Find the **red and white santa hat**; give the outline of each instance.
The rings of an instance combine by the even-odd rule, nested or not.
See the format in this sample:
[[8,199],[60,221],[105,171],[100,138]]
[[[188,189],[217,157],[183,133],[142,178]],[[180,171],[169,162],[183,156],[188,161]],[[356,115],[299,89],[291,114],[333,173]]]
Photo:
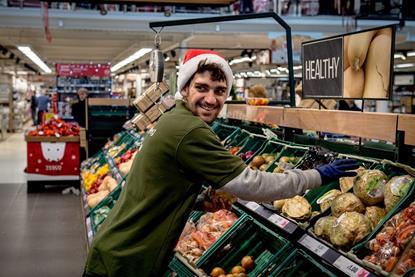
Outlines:
[[227,95],[229,96],[233,81],[233,74],[229,64],[225,59],[216,52],[211,50],[189,49],[185,54],[181,65],[179,69],[177,83],[177,91],[175,95],[175,99],[183,99],[181,92],[184,87],[188,81],[194,74],[197,70],[199,64],[201,60],[206,60],[206,63],[214,63],[220,65],[226,77],[227,85]]

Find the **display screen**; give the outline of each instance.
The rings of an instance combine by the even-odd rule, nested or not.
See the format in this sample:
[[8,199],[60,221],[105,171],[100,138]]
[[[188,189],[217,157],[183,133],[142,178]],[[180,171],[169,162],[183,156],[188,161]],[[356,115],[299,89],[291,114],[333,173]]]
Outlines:
[[395,25],[376,28],[359,32],[303,43],[302,47],[303,53],[303,98],[338,98],[361,99],[389,99],[391,95],[393,66],[393,57],[395,34]]

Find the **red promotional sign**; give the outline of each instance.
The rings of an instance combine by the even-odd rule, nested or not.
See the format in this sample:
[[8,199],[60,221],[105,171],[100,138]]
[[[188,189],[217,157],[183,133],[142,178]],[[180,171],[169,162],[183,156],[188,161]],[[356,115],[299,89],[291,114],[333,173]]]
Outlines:
[[33,173],[38,174],[59,176],[60,175],[79,175],[80,169],[79,142],[27,142],[27,173]]
[[110,65],[106,64],[56,64],[56,71],[58,76],[77,77],[87,76],[88,77],[92,76],[101,77],[109,77],[110,75]]

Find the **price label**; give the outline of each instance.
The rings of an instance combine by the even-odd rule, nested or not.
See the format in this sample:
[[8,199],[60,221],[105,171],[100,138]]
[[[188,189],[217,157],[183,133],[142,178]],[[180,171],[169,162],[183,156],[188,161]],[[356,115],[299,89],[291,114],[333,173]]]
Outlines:
[[305,235],[300,239],[299,243],[317,255],[321,257],[322,256],[329,250],[329,248],[315,239],[309,236],[309,235]]
[[252,210],[252,211],[256,211],[259,207],[260,209],[260,205],[258,203],[254,202],[248,202],[247,204],[246,202],[246,207]]
[[269,220],[278,226],[278,227],[283,228],[290,222],[286,219],[276,214],[272,214],[268,219]]
[[366,270],[361,267],[348,259],[342,256],[339,256],[333,264],[336,267],[345,273],[346,275],[354,277],[366,277],[370,275],[370,273]]

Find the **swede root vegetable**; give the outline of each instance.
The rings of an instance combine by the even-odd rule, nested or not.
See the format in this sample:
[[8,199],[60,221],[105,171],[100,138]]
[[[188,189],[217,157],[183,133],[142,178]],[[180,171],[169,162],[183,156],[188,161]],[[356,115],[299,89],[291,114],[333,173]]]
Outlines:
[[360,70],[362,66],[365,61],[370,44],[375,33],[375,31],[367,31],[369,32],[364,32],[356,34],[349,36],[348,40],[347,53],[348,61],[353,70]]
[[392,28],[388,28],[390,27],[386,28],[383,28],[376,31],[375,37],[382,34],[386,35],[390,37],[391,37],[392,33]]
[[391,41],[391,37],[384,34],[380,34],[374,38],[370,45],[368,53],[367,60],[365,66],[365,77],[364,92],[363,94],[364,98],[385,98],[388,96],[390,76]]
[[344,91],[343,96],[346,98],[362,98],[363,94],[364,86],[364,74],[365,76],[363,69],[357,70],[357,71],[352,69],[352,67],[348,67],[344,72],[344,78],[343,82],[344,86]]
[[348,48],[349,36],[344,36],[343,39],[343,71],[344,71],[350,66],[348,58]]

